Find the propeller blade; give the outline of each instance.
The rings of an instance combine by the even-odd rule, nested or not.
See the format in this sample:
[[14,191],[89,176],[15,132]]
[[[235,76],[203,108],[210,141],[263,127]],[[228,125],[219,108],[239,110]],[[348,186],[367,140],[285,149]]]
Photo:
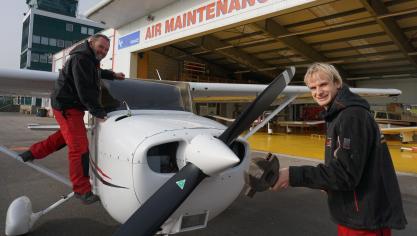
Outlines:
[[259,95],[256,98],[234,122],[223,132],[219,138],[221,140],[226,144],[230,146],[237,137],[244,131],[248,129],[251,125],[272,103],[277,97],[285,88],[295,74],[295,67],[290,67],[285,70],[273,80],[267,88]]
[[160,230],[160,226],[162,225],[191,193],[195,188],[206,176],[198,167],[191,163],[189,163],[178,172],[178,173],[173,176],[136,211],[113,235],[116,236],[146,236],[153,235]]

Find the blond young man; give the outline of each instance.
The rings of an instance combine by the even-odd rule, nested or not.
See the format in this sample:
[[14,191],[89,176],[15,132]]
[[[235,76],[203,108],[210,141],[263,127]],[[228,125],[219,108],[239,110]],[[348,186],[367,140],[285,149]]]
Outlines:
[[280,170],[280,178],[271,190],[277,191],[288,186],[297,187],[306,187],[323,190],[327,193],[329,209],[333,220],[338,226],[338,236],[368,235],[372,236],[391,235],[391,229],[403,229],[407,223],[403,209],[401,196],[397,179],[389,151],[385,140],[371,114],[368,102],[359,96],[351,92],[347,86],[342,83],[341,77],[333,65],[322,63],[315,63],[307,70],[304,81],[309,88],[313,98],[317,104],[325,108],[323,116],[327,126],[325,149],[325,163],[314,166],[292,166]]

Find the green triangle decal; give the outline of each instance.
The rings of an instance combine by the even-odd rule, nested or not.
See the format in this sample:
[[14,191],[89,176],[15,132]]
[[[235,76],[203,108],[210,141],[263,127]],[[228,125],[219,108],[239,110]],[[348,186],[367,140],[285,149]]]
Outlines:
[[179,188],[183,190],[183,189],[185,185],[186,180],[184,179],[182,180],[176,182],[176,183],[179,187]]

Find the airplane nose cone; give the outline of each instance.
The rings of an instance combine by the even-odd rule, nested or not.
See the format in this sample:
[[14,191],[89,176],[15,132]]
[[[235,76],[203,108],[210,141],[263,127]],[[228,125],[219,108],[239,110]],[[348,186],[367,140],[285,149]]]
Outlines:
[[206,175],[211,176],[219,173],[227,169],[232,167],[240,162],[240,160],[230,148],[224,143],[218,139],[214,137],[209,135],[203,134],[194,137],[185,149],[185,157],[186,161],[192,163],[202,170]]

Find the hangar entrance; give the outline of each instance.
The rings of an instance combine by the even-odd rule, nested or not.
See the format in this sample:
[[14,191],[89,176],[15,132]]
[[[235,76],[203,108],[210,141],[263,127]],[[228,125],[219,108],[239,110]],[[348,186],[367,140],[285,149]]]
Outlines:
[[[356,87],[387,87],[387,82],[392,87],[402,89],[404,96],[400,98],[411,102],[417,100],[410,86],[417,83],[417,1],[385,1],[364,0],[340,1],[319,1],[314,6],[304,5],[285,13],[278,12],[265,18],[247,22],[168,44],[138,53],[138,77],[158,79],[156,68],[163,79],[171,80],[207,82],[258,83],[268,83],[286,66],[296,66],[296,75],[291,84],[303,84],[303,76],[308,66],[315,61],[332,63],[337,67],[346,83]],[[293,106],[285,113],[289,116],[282,119],[301,120],[303,113],[307,114],[318,109],[310,106]],[[226,109],[220,103],[215,106],[207,104],[203,105],[202,111],[213,111],[232,118],[236,105],[230,103]],[[393,101],[389,99],[374,102],[374,105],[386,104]]]
[[365,0],[343,1],[325,1],[310,7],[302,5],[293,11],[283,14],[279,12],[265,19],[248,22],[162,46],[138,53],[138,77],[157,78],[154,69],[158,67],[161,74],[166,79],[211,81],[222,80],[226,82],[265,83],[271,81],[285,66],[297,66],[297,71],[293,83],[300,84],[308,64],[317,61],[332,63],[337,67],[346,81],[352,85],[365,80],[374,80],[389,78],[417,78],[417,1],[369,1]]

